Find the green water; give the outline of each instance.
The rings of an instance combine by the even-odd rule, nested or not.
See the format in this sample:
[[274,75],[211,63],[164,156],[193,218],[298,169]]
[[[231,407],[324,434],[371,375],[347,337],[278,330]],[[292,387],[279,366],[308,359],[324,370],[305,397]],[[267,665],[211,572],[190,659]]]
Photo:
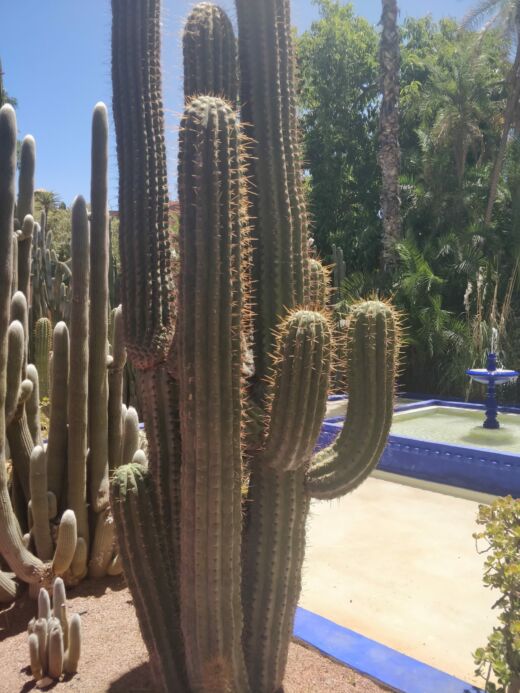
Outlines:
[[511,452],[520,455],[520,415],[510,414],[499,414],[500,428],[496,430],[483,429],[484,412],[464,410],[452,407],[429,407],[424,409],[394,415],[391,433],[410,437],[415,439],[486,448],[507,452]]

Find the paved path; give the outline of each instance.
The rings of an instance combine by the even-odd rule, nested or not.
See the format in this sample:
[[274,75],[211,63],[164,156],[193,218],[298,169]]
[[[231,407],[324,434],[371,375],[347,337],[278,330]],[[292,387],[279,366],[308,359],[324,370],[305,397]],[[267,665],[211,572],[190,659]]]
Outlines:
[[477,555],[472,534],[477,529],[475,521],[478,505],[475,500],[456,497],[371,477],[359,489],[337,502],[312,502],[308,531],[308,539],[301,606],[468,682],[483,683],[474,677],[474,667],[471,653],[479,646],[484,644],[496,621],[491,607],[497,596],[482,586],[484,556]]

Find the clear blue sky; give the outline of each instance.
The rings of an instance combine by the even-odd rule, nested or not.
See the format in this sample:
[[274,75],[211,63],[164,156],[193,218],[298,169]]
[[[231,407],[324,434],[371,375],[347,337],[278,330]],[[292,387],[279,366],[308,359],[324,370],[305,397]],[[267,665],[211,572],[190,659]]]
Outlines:
[[[110,0],[91,0],[87,3],[76,0],[5,0],[0,10],[0,56],[5,74],[5,89],[18,99],[18,123],[21,136],[30,133],[37,139],[37,186],[57,192],[67,204],[79,193],[89,197],[90,146],[90,119],[93,106],[100,100],[111,106],[110,59]],[[169,178],[174,189],[176,162],[176,130],[182,105],[180,33],[183,19],[194,2],[186,0],[164,0],[163,61],[164,96],[167,118],[169,166]],[[462,17],[476,0],[398,0],[402,17],[430,14],[437,18],[444,16]],[[310,0],[292,0],[293,23],[303,32],[319,14]],[[379,21],[381,0],[354,0],[356,11],[375,24]],[[115,146],[112,132],[110,178],[110,205],[117,209],[117,172],[115,164]],[[223,0],[220,4],[234,17],[233,0]],[[176,194],[173,188],[170,192],[175,199]]]

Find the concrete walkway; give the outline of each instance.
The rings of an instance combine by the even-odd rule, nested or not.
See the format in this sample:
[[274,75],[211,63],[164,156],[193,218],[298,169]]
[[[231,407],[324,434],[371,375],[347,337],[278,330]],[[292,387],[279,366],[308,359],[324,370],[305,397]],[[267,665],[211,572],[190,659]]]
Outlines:
[[385,479],[370,477],[359,489],[337,502],[313,502],[309,522],[303,588],[300,605],[353,630],[466,681],[482,684],[474,675],[472,652],[479,646],[484,645],[497,619],[490,608],[498,596],[482,586],[484,556],[477,554],[472,534],[477,528],[475,521],[478,505],[477,500],[456,497],[433,491],[389,481]]

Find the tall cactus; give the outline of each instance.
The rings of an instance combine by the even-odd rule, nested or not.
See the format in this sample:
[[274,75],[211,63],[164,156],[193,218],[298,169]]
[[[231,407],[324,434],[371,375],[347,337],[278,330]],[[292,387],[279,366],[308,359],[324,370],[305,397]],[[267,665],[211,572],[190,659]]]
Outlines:
[[91,215],[90,224],[90,267],[91,271],[90,286],[89,360],[88,407],[89,459],[90,492],[89,497],[91,507],[97,514],[105,509],[109,502],[108,473],[108,377],[107,370],[108,348],[108,313],[109,305],[108,282],[109,267],[108,218],[108,189],[106,172],[108,163],[108,114],[104,104],[100,103],[95,106],[92,123]]
[[49,398],[49,360],[52,343],[52,327],[49,319],[45,317],[41,317],[36,323],[34,330],[34,356],[35,364],[39,374],[40,396],[43,398]]
[[[398,337],[397,323],[390,307],[370,300],[354,308],[349,328],[348,369],[353,378],[349,420],[335,444],[315,456],[313,450],[325,411],[332,351],[331,327],[323,308],[326,281],[321,266],[308,261],[306,218],[299,172],[292,42],[288,0],[237,0],[240,40],[242,121],[249,137],[243,138],[232,106],[214,95],[199,95],[187,101],[181,129],[179,177],[181,267],[177,294],[175,339],[172,277],[163,208],[167,193],[160,77],[160,0],[112,0],[114,109],[120,176],[120,235],[123,281],[123,314],[128,355],[136,367],[150,454],[149,469],[134,460],[116,471],[112,488],[113,509],[124,566],[159,690],[244,693],[274,693],[281,690],[294,616],[300,591],[307,515],[311,497],[333,497],[348,492],[364,479],[377,462],[390,426]],[[254,335],[255,375],[247,368],[250,304],[255,306]],[[193,55],[208,48],[194,41],[186,69],[208,64]],[[246,455],[249,486],[248,500],[243,503],[241,491]],[[248,208],[251,212],[252,242],[249,238]],[[252,247],[253,281],[248,282]]]
[[11,106],[5,105],[0,110],[0,282],[0,551],[12,570],[28,582],[40,582],[46,574],[46,569],[43,563],[29,552],[24,545],[20,528],[13,511],[8,491],[8,480],[6,460],[6,427],[5,406],[6,402],[7,346],[11,296],[12,233],[14,221],[16,155],[16,137],[17,133],[15,113]]
[[68,431],[68,505],[75,512],[78,524],[78,535],[88,543],[89,531],[87,509],[87,445],[88,423],[88,321],[89,269],[90,261],[88,216],[85,200],[81,197],[76,197],[72,207],[72,235],[71,240],[73,264],[72,269],[72,309],[70,325],[70,366],[67,409],[69,426]]

